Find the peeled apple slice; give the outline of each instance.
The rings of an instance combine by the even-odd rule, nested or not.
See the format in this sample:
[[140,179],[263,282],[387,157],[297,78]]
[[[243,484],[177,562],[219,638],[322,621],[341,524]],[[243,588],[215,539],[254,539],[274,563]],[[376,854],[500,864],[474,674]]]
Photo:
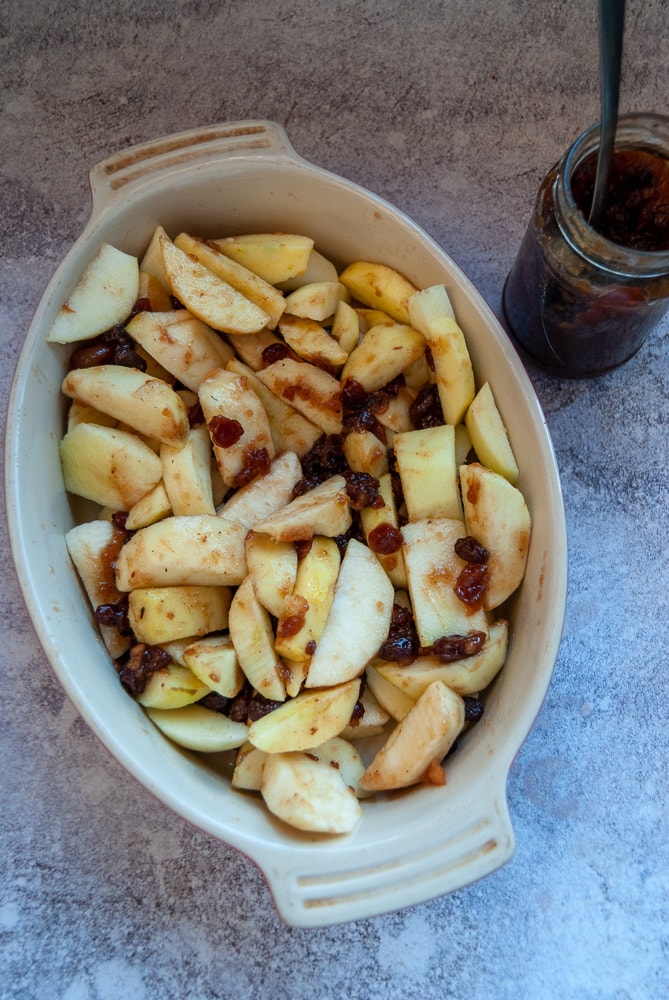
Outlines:
[[95,337],[128,318],[139,292],[139,267],[137,259],[105,243],[84,271],[79,281],[57,314],[47,338],[50,342],[66,344]]
[[301,830],[332,834],[343,834],[352,832],[362,817],[362,810],[358,801],[338,771],[325,761],[304,753],[269,754],[264,763],[261,792],[268,809],[281,820]]
[[218,712],[212,711],[198,705],[189,705],[183,708],[168,710],[147,708],[147,714],[158,728],[172,741],[188,749],[203,752],[221,752],[239,747],[246,741],[246,726],[242,723],[235,722]]

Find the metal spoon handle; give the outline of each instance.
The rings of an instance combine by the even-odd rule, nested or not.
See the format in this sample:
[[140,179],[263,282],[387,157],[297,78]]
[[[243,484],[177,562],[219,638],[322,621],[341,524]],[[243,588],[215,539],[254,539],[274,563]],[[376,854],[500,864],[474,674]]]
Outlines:
[[590,225],[596,225],[601,214],[607,189],[617,123],[619,102],[625,11],[625,0],[599,0],[600,77],[601,99],[601,130],[594,193],[589,218]]

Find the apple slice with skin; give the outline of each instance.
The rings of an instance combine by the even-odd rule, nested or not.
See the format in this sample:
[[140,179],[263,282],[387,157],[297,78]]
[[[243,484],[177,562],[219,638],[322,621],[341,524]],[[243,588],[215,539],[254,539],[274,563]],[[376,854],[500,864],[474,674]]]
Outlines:
[[265,312],[217,275],[191,256],[178,248],[166,237],[161,237],[160,241],[167,277],[173,294],[196,316],[209,326],[222,332],[238,334],[255,333],[264,328],[271,319]]
[[424,335],[432,356],[437,387],[445,422],[455,426],[461,422],[468,406],[474,398],[475,388],[473,368],[463,332],[457,324],[445,285],[434,285],[413,295],[407,302],[412,325]]
[[483,599],[484,607],[490,610],[496,608],[516,590],[522,581],[525,571],[531,535],[531,517],[522,493],[503,476],[477,463],[461,466],[460,473],[463,503],[467,533],[475,538],[488,552],[488,579]]
[[409,298],[418,290],[406,277],[387,265],[365,261],[356,261],[348,266],[340,275],[340,280],[348,290],[352,297],[366,306],[385,312],[398,322],[404,324],[410,324],[408,305]]
[[306,686],[310,688],[341,684],[361,673],[387,636],[390,625],[394,595],[394,588],[385,571],[371,550],[355,539],[350,539],[342,562],[328,619],[310,663]]
[[480,463],[503,476],[515,486],[519,477],[519,470],[508,437],[507,430],[497,407],[490,385],[486,381],[479,391],[466,412],[465,423],[472,444]]
[[137,258],[122,252],[109,244],[103,243],[96,255],[86,268],[77,284],[61,307],[47,336],[48,341],[58,343],[71,343],[93,338],[127,319],[137,299],[139,290],[139,266]]
[[268,809],[277,817],[292,826],[305,831],[330,834],[345,834],[353,831],[362,817],[362,810],[355,796],[337,769],[332,767],[330,763],[305,753],[269,754],[264,763],[261,792]]
[[210,241],[224,254],[237,261],[261,277],[272,285],[276,285],[306,272],[314,245],[313,239],[301,235],[277,233],[260,233],[226,237]]

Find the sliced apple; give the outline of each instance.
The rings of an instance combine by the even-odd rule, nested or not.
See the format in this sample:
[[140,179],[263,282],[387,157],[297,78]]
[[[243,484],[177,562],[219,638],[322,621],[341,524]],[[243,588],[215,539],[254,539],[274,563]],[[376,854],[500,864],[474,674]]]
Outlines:
[[226,237],[211,241],[223,254],[237,261],[261,277],[273,286],[306,272],[314,245],[313,240],[301,235],[277,233],[260,233]]
[[[69,555],[76,569],[93,609],[103,604],[114,603],[122,597],[116,587],[112,562],[109,557],[113,545],[115,532],[112,524],[105,520],[95,520],[77,525],[66,532],[65,540]],[[104,643],[111,657],[115,659],[129,648],[130,642],[129,637],[122,637],[115,627],[102,624],[98,626]]]
[[194,258],[177,247],[166,237],[160,237],[166,274],[172,293],[197,317],[214,329],[237,334],[256,333],[270,322],[269,315],[225,281]]
[[440,763],[464,727],[465,717],[463,700],[440,681],[435,681],[427,689],[393,731],[361,778],[362,787],[371,791],[383,791],[407,787],[420,782],[433,762]]
[[246,558],[248,571],[252,578],[255,592],[260,602],[274,617],[279,618],[283,611],[286,598],[292,593],[296,581],[298,561],[295,547],[292,542],[276,541],[268,535],[251,530],[246,537]]
[[162,467],[159,456],[134,433],[90,423],[80,423],[62,438],[59,448],[65,487],[67,491],[94,501],[114,511],[127,511],[155,486],[162,478]]
[[283,358],[258,371],[257,375],[270,390],[290,404],[304,416],[318,426],[327,434],[337,434],[341,432],[343,412],[340,383],[334,376],[310,363],[289,358]]
[[288,451],[277,456],[266,475],[253,481],[237,490],[218,508],[218,513],[221,518],[239,525],[246,531],[278,512],[290,502],[296,484],[303,475],[299,459],[293,452]]
[[71,370],[62,382],[62,390],[65,395],[108,414],[147,437],[178,448],[184,446],[188,433],[188,413],[180,397],[167,383],[151,377],[137,369],[111,364]]
[[477,463],[461,466],[460,474],[465,521],[468,534],[473,536],[488,552],[488,581],[484,596],[484,606],[488,609],[495,609],[516,590],[524,577],[531,535],[531,517],[522,493],[501,475]]
[[152,722],[173,742],[190,750],[201,752],[223,752],[240,747],[246,739],[246,725],[233,721],[222,714],[208,709],[196,704],[192,704],[176,710],[164,710],[153,708],[147,708],[147,713]]
[[136,696],[136,701],[146,708],[165,710],[177,710],[200,700],[209,693],[209,689],[199,681],[191,671],[176,662],[172,662],[167,667],[149,674],[144,691]]
[[338,273],[334,264],[316,249],[312,249],[308,259],[306,270],[282,282],[276,283],[283,292],[290,292],[306,284],[321,281],[338,281]]
[[296,498],[274,513],[254,524],[255,530],[266,534],[278,541],[299,541],[308,540],[315,535],[334,537],[345,534],[352,522],[349,499],[346,488],[346,481],[343,476],[336,475]]
[[375,262],[357,261],[348,266],[340,275],[340,280],[348,290],[352,297],[364,305],[385,312],[398,322],[404,324],[409,324],[408,300],[418,290],[405,276],[389,266]]
[[458,598],[454,590],[460,573],[466,564],[455,552],[454,543],[468,534],[464,523],[458,519],[439,518],[422,520],[405,525],[402,530],[404,541],[403,550],[414,618],[422,646],[430,646],[440,637],[467,634],[480,631],[488,634],[487,618],[483,608],[474,610]]
[[288,294],[285,300],[286,313],[299,317],[307,318],[321,323],[333,316],[340,301],[347,301],[349,297],[346,289],[338,280],[330,281],[325,280],[306,284]]
[[185,585],[218,586],[239,585],[246,575],[244,539],[247,530],[241,525],[214,515],[188,515],[167,518],[137,531],[120,550],[116,566],[116,580],[119,590],[126,592],[142,587],[164,587]]
[[239,665],[233,642],[229,634],[207,636],[188,644],[183,651],[184,664],[204,683],[213,691],[227,698],[231,698],[238,694],[244,683],[244,676]]
[[172,513],[171,504],[162,480],[129,509],[125,525],[129,531],[135,531],[163,519]]
[[365,506],[360,512],[360,519],[367,543],[370,547],[388,575],[395,588],[406,589],[407,585],[406,571],[402,549],[402,535],[396,536],[400,548],[395,549],[392,544],[388,545],[388,537],[399,533],[399,521],[393,492],[392,479],[390,473],[380,476],[378,491],[385,504],[380,507]]
[[228,612],[232,597],[230,589],[226,587],[178,586],[172,587],[138,588],[129,594],[128,612],[129,623],[138,641],[154,645],[185,637],[200,636],[226,628],[228,624]]
[[342,562],[328,619],[310,663],[306,686],[311,688],[342,684],[359,674],[374,655],[387,635],[390,625],[394,593],[393,585],[373,553],[363,544],[352,538],[349,542]]
[[331,328],[331,336],[339,343],[341,348],[348,356],[359,343],[361,333],[359,316],[356,311],[348,302],[340,301],[337,306]]
[[240,375],[226,369],[216,369],[201,382],[198,395],[213,446],[214,455],[223,481],[227,486],[234,487],[244,485],[260,474],[255,462],[256,456],[263,455],[268,465],[275,456],[275,449],[266,412],[261,401],[251,387],[246,375]]
[[274,649],[274,638],[271,620],[268,612],[259,602],[254,591],[252,578],[247,575],[236,591],[230,608],[229,619],[229,629],[231,638],[236,651],[240,666],[253,688],[266,698],[276,701],[284,701],[286,697],[285,685],[281,675],[281,663]]
[[444,417],[446,423],[456,425],[461,422],[468,407],[474,398],[475,388],[473,368],[463,332],[457,324],[449,297],[444,285],[436,285],[412,295],[408,305],[411,324],[423,334],[429,346],[434,366],[435,378]]
[[93,338],[127,319],[137,299],[139,290],[139,265],[136,257],[127,254],[104,242],[88,265],[65,303],[60,307],[47,337],[48,341],[58,343],[71,343]]
[[443,663],[433,656],[417,657],[409,666],[388,662],[377,662],[375,666],[377,673],[416,701],[434,680],[440,680],[461,696],[477,694],[488,687],[504,664],[508,646],[508,623],[502,619],[490,624],[489,637],[477,654],[449,663]]
[[235,765],[230,784],[235,788],[247,791],[261,791],[263,770],[267,754],[253,746],[250,742],[246,741],[239,749],[235,758]]
[[330,612],[341,561],[338,546],[332,538],[318,536],[313,538],[311,547],[298,564],[293,592],[286,598],[277,622],[275,648],[281,657],[287,660],[299,662],[309,658],[318,644]]
[[358,701],[358,707],[362,709],[362,718],[352,717],[350,723],[340,734],[342,739],[355,742],[382,735],[390,718],[389,714],[383,709],[370,689],[366,687]]
[[416,700],[399,687],[386,678],[376,667],[368,664],[365,673],[367,684],[381,706],[395,721],[401,721],[414,705]]
[[161,446],[160,457],[163,469],[163,482],[173,514],[177,516],[195,514],[215,514],[210,458],[211,452],[209,433],[203,424],[190,429],[184,448],[179,449],[166,445]]
[[268,418],[276,455],[286,451],[291,451],[301,458],[310,450],[323,433],[322,429],[300,413],[292,406],[270,390],[257,376],[251,368],[236,359],[232,359],[227,366],[228,370],[246,377],[249,385],[260,399]]
[[281,320],[279,324],[280,331],[286,343],[302,360],[331,369],[337,369],[345,363],[348,355],[342,348],[339,342],[332,337],[320,323],[312,319],[286,314]]
[[357,472],[364,472],[378,479],[389,472],[388,449],[371,430],[353,430],[345,436],[343,448],[345,458],[350,469]]
[[518,466],[509,440],[506,428],[496,404],[490,385],[487,381],[482,386],[466,412],[465,422],[473,447],[480,462],[497,473],[503,476],[514,485],[518,482],[519,475]]
[[248,730],[248,739],[255,746],[268,753],[278,753],[310,749],[338,735],[348,724],[359,695],[360,680],[356,678],[345,683],[320,690],[303,692],[252,723]]
[[451,424],[436,426],[399,433],[394,440],[394,451],[409,519],[413,521],[431,517],[462,518],[462,511],[455,459],[455,431]]
[[127,332],[141,347],[186,387],[197,393],[203,378],[213,369],[225,367],[234,352],[218,333],[184,308],[162,312],[140,312],[126,325]]
[[362,385],[366,392],[374,392],[386,385],[424,354],[425,348],[425,339],[422,334],[405,324],[396,323],[392,325],[378,325],[371,328],[364,335],[361,341],[351,352],[341,372],[342,384],[351,378]]
[[281,820],[300,830],[328,834],[346,834],[353,831],[363,816],[359,802],[338,771],[328,763],[305,753],[270,754],[264,763],[261,791],[265,803],[270,811]]

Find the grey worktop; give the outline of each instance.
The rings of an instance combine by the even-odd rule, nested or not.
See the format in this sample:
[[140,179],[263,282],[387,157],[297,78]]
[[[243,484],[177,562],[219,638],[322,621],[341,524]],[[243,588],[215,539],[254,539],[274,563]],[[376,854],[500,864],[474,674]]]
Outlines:
[[[623,368],[599,380],[563,382],[529,369],[549,424],[562,478],[569,533],[569,599],[562,647],[545,704],[509,775],[508,798],[517,841],[515,857],[499,872],[450,896],[386,916],[319,930],[286,928],[277,917],[262,875],[246,858],[186,824],[127,775],[79,718],[54,677],[32,629],[11,564],[4,524],[0,533],[3,558],[0,855],[0,997],[53,1000],[249,998],[558,998],[651,1000],[669,995],[667,943],[668,588],[667,551],[669,369],[666,320],[639,354]],[[4,411],[15,364],[32,313],[53,270],[85,224],[90,208],[87,174],[94,162],[129,144],[192,127],[244,118],[269,118],[285,124],[294,147],[307,159],[372,189],[408,213],[453,256],[498,313],[502,288],[541,176],[578,134],[598,118],[596,2],[577,0],[385,0],[181,0],[6,1],[0,14],[1,386]],[[621,109],[667,111],[669,20],[663,0],[629,3]]]

